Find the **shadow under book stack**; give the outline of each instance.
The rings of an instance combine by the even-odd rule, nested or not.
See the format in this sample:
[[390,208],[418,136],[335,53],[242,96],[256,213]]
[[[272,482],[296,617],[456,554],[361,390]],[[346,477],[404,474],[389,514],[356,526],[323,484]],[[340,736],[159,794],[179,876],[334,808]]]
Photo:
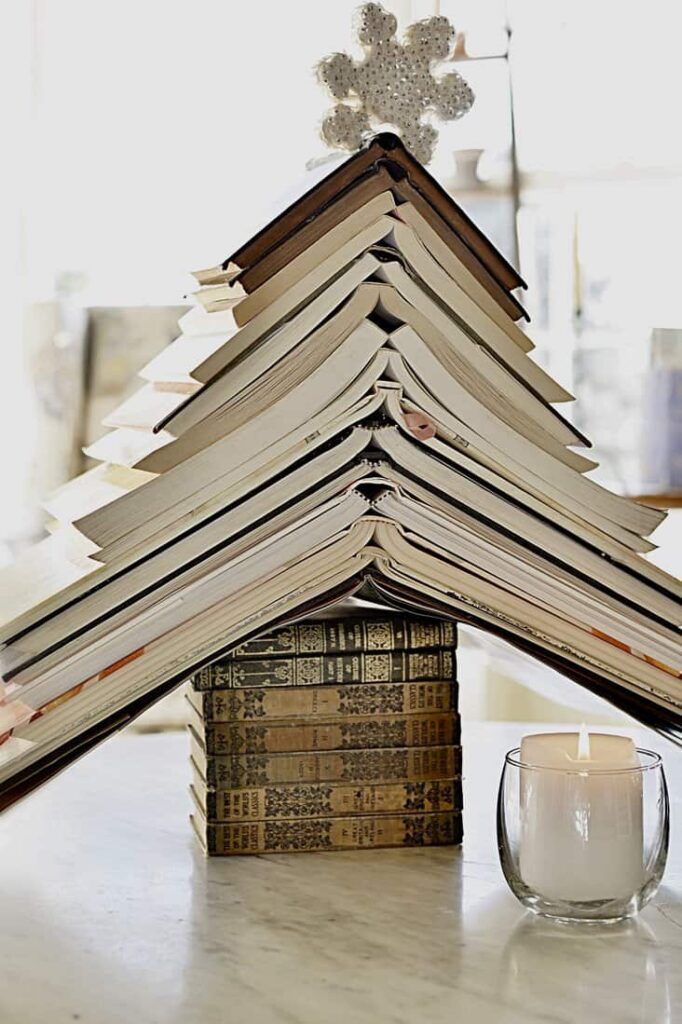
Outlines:
[[454,844],[462,840],[461,756],[455,665],[456,627],[449,621],[381,615],[299,622],[251,640],[195,676],[189,689],[192,774],[193,825],[208,855],[218,855]]

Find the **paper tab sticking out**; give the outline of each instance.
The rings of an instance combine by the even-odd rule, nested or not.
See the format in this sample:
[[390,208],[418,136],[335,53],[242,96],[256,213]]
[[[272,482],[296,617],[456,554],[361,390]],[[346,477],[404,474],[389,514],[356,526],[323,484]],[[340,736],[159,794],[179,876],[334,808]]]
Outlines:
[[435,436],[437,432],[436,428],[430,419],[420,413],[414,412],[405,414],[404,419],[407,429],[417,438],[423,440],[427,440]]

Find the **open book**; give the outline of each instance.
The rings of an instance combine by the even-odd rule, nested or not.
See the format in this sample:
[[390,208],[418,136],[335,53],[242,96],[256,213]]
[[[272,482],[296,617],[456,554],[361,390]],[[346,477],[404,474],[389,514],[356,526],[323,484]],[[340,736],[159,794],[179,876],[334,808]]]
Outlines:
[[9,805],[125,723],[202,666],[273,625],[313,614],[347,595],[371,593],[382,602],[477,624],[672,736],[682,735],[682,585],[643,558],[662,513],[609,492],[591,479],[587,441],[559,408],[572,397],[532,359],[532,343],[517,322],[522,312],[514,293],[522,280],[394,137],[379,136],[222,263],[197,273],[196,305],[182,320],[179,338],[141,371],[141,389],[108,417],[110,432],[86,450],[98,465],[59,489],[48,501],[51,534],[4,573],[0,590],[0,807]]

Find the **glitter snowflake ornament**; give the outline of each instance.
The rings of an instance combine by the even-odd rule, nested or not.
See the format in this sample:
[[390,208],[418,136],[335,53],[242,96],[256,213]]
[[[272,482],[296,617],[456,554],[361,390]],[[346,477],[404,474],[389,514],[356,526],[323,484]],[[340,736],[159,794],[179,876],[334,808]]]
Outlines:
[[446,17],[438,16],[419,21],[407,28],[402,44],[396,39],[397,19],[377,3],[367,3],[358,10],[357,37],[364,50],[364,58],[356,60],[344,53],[335,53],[323,59],[317,66],[318,77],[338,104],[324,117],[321,129],[322,138],[329,146],[354,151],[362,145],[374,127],[390,126],[400,134],[406,146],[419,161],[429,163],[439,134],[431,123],[423,120],[425,115],[434,114],[443,121],[456,120],[468,112],[474,101],[474,93],[458,72],[454,71],[438,77],[433,74],[433,65],[448,58],[456,32]]

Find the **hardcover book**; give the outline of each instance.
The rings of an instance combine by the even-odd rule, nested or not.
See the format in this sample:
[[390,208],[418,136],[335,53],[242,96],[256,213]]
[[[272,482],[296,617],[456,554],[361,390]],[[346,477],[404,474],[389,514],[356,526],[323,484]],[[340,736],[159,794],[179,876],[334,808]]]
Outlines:
[[190,704],[205,723],[275,720],[282,718],[316,720],[335,717],[350,719],[371,715],[405,715],[448,711],[456,708],[456,690],[454,681],[385,683],[376,682],[304,687],[253,688],[233,690],[214,689],[208,692],[197,692],[190,688],[187,694]]
[[306,621],[264,634],[234,649],[233,656],[238,659],[273,657],[280,655],[337,654],[345,652],[360,652],[366,657],[372,651],[413,651],[424,648],[453,647],[456,640],[453,622],[423,619],[408,619],[391,616],[379,618],[367,617],[350,617],[337,620]]
[[197,805],[192,817],[194,828],[207,853],[214,856],[242,854],[306,852],[406,846],[433,846],[454,844],[461,841],[461,818],[458,812],[392,815],[271,820],[233,824],[215,824],[206,821]]
[[246,755],[208,755],[200,738],[193,733],[190,744],[192,760],[209,788],[246,787],[260,787],[285,783],[342,781],[356,784],[430,781],[451,779],[461,774],[461,749],[457,746],[369,749]]
[[422,782],[404,782],[391,784],[295,783],[254,788],[209,789],[195,767],[192,782],[193,792],[207,820],[214,823],[260,821],[276,818],[345,817],[356,815],[375,815],[400,812],[405,813],[462,810],[461,781],[457,779]]
[[281,753],[322,750],[335,751],[355,749],[438,746],[456,743],[459,735],[459,723],[455,712],[406,715],[376,715],[325,721],[282,720],[278,721],[210,723],[204,725],[204,739],[208,755]]
[[297,687],[330,684],[415,681],[422,680],[445,680],[453,678],[454,664],[454,650],[447,648],[423,649],[417,651],[395,650],[383,652],[363,651],[333,655],[320,655],[298,654],[293,656],[224,658],[201,670],[193,679],[194,686],[198,689],[293,686]]

